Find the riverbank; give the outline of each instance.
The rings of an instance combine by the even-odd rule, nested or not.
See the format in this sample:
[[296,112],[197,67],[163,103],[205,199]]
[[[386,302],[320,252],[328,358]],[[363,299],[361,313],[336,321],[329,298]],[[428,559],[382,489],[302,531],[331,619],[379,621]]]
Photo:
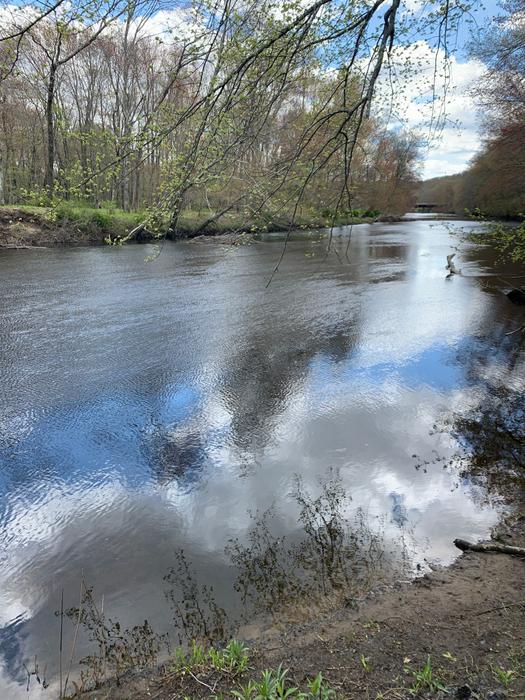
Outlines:
[[[234,677],[204,664],[179,668],[172,662],[149,674],[133,674],[120,687],[110,686],[84,695],[85,700],[126,700],[233,697],[233,692],[241,692],[240,697],[256,697],[246,692],[250,682],[258,683],[264,669],[288,669],[288,687],[306,688],[308,679],[321,672],[327,687],[335,691],[338,698],[369,698],[450,697],[498,700],[523,697],[525,690],[525,599],[523,587],[525,560],[503,554],[485,554],[470,552],[463,554],[449,569],[439,569],[408,583],[397,584],[384,591],[371,592],[357,609],[342,608],[322,617],[293,624],[273,622],[264,629],[244,628],[244,636],[249,647],[249,669]],[[525,547],[525,511],[521,509],[506,519],[494,535],[498,540]]]
[[[56,208],[24,206],[0,206],[0,248],[15,248],[97,246],[108,244],[117,244],[144,221],[147,216],[145,212],[126,212],[115,209],[100,209],[62,205]],[[285,218],[273,221],[264,219],[249,221],[239,214],[225,215],[219,222],[207,223],[209,215],[205,213],[186,211],[181,215],[176,235],[167,235],[167,239],[194,238],[201,240],[215,240],[236,245],[242,244],[258,233],[281,232],[287,230],[289,223]],[[307,213],[296,218],[295,229],[318,229],[333,225],[329,217]],[[336,225],[371,223],[378,219],[374,212],[363,212],[362,216],[338,216]],[[145,243],[154,241],[159,238],[146,227],[138,230],[131,238],[132,242]],[[169,227],[166,221],[158,227],[161,231]]]

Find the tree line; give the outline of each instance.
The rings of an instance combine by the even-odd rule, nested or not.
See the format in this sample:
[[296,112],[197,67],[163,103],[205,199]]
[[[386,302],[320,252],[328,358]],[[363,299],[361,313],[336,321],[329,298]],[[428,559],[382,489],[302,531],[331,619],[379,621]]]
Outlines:
[[[279,5],[265,0],[196,0],[190,4],[164,6],[160,0],[86,0],[76,6],[59,0],[54,4],[6,5],[2,8],[3,30],[0,36],[0,196],[3,204],[51,204],[56,201],[82,202],[95,207],[116,206],[128,211],[144,210],[148,228],[168,226],[175,231],[182,213],[198,212],[202,228],[234,213],[248,220],[285,220],[292,224],[306,213],[323,213],[328,217],[354,210],[400,214],[412,205],[420,148],[418,134],[388,128],[387,119],[373,106],[376,84],[388,67],[394,41],[422,29],[399,0],[322,0],[306,5],[299,0],[288,0]],[[427,32],[439,31],[438,47],[447,48],[447,33],[464,11],[465,3],[433,0],[422,21]],[[158,19],[168,12],[176,21],[172,29],[160,28]]]

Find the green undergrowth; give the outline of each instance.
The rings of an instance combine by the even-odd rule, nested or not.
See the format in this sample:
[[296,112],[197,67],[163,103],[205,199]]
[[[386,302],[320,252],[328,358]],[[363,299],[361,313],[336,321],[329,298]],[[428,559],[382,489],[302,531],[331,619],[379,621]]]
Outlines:
[[[188,700],[271,700],[335,700],[350,697],[341,693],[341,677],[336,684],[337,692],[320,672],[298,684],[291,676],[290,670],[283,665],[262,670],[252,652],[240,642],[232,640],[222,649],[209,648],[194,641],[189,650],[177,649],[168,665],[165,680],[168,684],[165,689],[171,692],[177,685],[181,690],[181,699]],[[449,697],[468,697],[472,687],[478,686],[498,688],[507,691],[512,690],[516,681],[522,677],[523,666],[516,660],[509,659],[505,667],[493,664],[488,668],[464,666],[454,654],[447,652],[441,654],[441,664],[435,664],[430,655],[419,665],[406,656],[403,660],[403,675],[381,677],[381,670],[370,657],[355,658],[355,667],[349,676],[358,691],[375,688],[373,697],[382,700],[389,695],[397,699],[406,698],[442,699]],[[381,679],[379,689],[377,683],[377,673]],[[494,691],[494,696],[500,696],[498,692]]]
[[147,215],[143,212],[126,212],[122,210],[110,207],[93,208],[69,203],[61,203],[53,207],[33,206],[28,205],[4,206],[0,207],[0,211],[8,214],[12,212],[14,220],[29,217],[36,223],[41,224],[43,228],[50,229],[63,227],[72,229],[72,233],[91,234],[102,236],[102,234],[110,234],[114,236],[125,236],[131,229],[139,224]]
[[351,223],[362,223],[374,221],[379,215],[378,211],[361,210],[357,209],[335,215],[328,211],[319,212],[311,209],[305,209],[295,215],[292,224],[292,217],[285,214],[274,216],[268,213],[264,213],[248,217],[244,214],[239,212],[229,212],[216,221],[206,223],[210,216],[209,212],[204,212],[193,210],[186,210],[179,216],[178,225],[181,233],[191,234],[196,232],[217,234],[235,231],[254,232],[263,232],[282,231],[292,227],[298,229],[327,228],[325,227],[347,225]]
[[181,647],[177,648],[173,656],[172,668],[173,672],[200,671],[209,669],[234,675],[242,673],[248,668],[249,656],[249,649],[239,641],[232,640],[222,649],[217,649],[213,647],[206,648],[205,646],[194,641],[188,651]]
[[515,263],[521,263],[525,262],[525,216],[519,213],[514,221],[491,221],[487,219],[487,215],[478,209],[472,212],[467,212],[470,218],[483,224],[482,231],[472,231],[468,233],[467,239],[475,243],[489,245],[493,246],[503,260],[509,260]]
[[90,208],[65,204],[61,204],[49,212],[51,216],[55,216],[57,221],[66,224],[70,224],[84,231],[88,231],[91,229],[96,229],[113,235],[124,236],[132,229],[143,221],[146,216],[144,212],[127,212],[119,209],[107,208]]
[[263,670],[259,679],[250,681],[244,685],[240,685],[238,690],[231,690],[231,696],[239,700],[276,700],[280,699],[299,700],[327,700],[337,697],[335,693],[326,683],[320,672],[313,678],[306,681],[303,688],[295,687],[288,677],[288,671],[280,666],[276,669]]
[[[221,650],[206,647],[194,642],[189,650],[177,649],[167,670],[166,680],[171,683],[175,678],[183,692],[181,698],[188,700],[199,698],[209,700],[334,700],[344,697],[331,686],[320,672],[301,683],[296,683],[292,678],[289,670],[282,665],[264,670],[253,668],[258,660],[252,659],[250,650],[239,642],[232,640]],[[480,678],[471,677],[453,654],[448,652],[441,655],[450,668],[435,666],[430,656],[421,665],[411,664],[409,658],[404,659],[404,677],[382,678],[382,690],[377,693],[376,698],[385,698],[389,693],[398,698],[440,698],[453,697],[460,687],[465,693],[465,680],[475,685]],[[520,666],[504,667],[493,665],[489,668],[488,681],[492,678],[501,689],[509,690],[520,676]],[[359,667],[361,671],[361,678],[355,682],[356,687],[364,688],[376,670],[375,665],[368,657],[361,656],[360,662],[355,661],[354,679],[359,679]],[[202,695],[203,686],[209,691]]]

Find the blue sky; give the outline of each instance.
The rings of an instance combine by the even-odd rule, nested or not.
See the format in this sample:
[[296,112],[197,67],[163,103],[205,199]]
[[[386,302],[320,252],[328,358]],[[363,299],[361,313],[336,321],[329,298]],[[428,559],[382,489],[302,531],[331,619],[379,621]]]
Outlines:
[[[449,36],[449,46],[455,48],[450,65],[450,87],[447,91],[446,120],[437,131],[429,127],[429,96],[432,92],[435,60],[435,48],[430,37],[414,34],[412,48],[416,57],[427,62],[428,68],[409,82],[408,88],[401,98],[396,97],[396,104],[392,106],[392,128],[403,127],[418,130],[428,145],[423,151],[422,176],[426,178],[457,173],[467,169],[469,162],[480,146],[480,115],[470,92],[474,83],[484,72],[483,64],[469,56],[468,45],[480,30],[486,28],[494,16],[501,12],[497,0],[487,0],[482,4],[474,1],[472,10],[465,15],[456,33]],[[425,25],[425,14],[436,7],[435,0],[403,0],[403,13],[411,13]],[[163,10],[152,21],[159,29],[174,22],[180,32],[180,14],[177,18],[171,10]],[[399,58],[400,74],[407,59],[406,47],[401,50]],[[384,77],[386,92],[389,81]],[[379,95],[378,104],[385,102]],[[303,0],[305,5],[310,4],[309,0]],[[390,97],[385,100],[390,104]]]

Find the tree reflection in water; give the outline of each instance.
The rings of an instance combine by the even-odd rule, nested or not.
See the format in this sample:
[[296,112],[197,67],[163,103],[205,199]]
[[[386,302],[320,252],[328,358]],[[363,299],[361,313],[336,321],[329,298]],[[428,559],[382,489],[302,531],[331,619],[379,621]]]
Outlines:
[[230,540],[226,550],[238,572],[235,586],[245,604],[256,610],[277,614],[303,603],[328,604],[352,603],[353,599],[383,578],[387,570],[392,575],[394,566],[403,569],[404,557],[397,561],[387,556],[385,539],[380,527],[375,532],[362,508],[350,515],[351,496],[344,489],[339,475],[330,470],[326,477],[320,481],[320,492],[316,497],[305,489],[302,479],[296,475],[294,489],[290,495],[299,507],[298,528],[293,536],[277,536],[272,533],[273,509],[251,515],[253,522],[246,545],[237,539]]
[[217,604],[213,587],[199,584],[194,570],[188,562],[184,551],[181,550],[175,554],[176,562],[164,577],[164,581],[168,584],[165,594],[172,611],[174,624],[177,631],[180,643],[187,643],[193,640],[204,640],[210,642],[226,640],[233,628],[233,621],[229,621],[224,609]]
[[[231,614],[221,607],[211,586],[202,583],[184,551],[179,551],[164,580],[167,585],[165,594],[172,610],[174,627],[181,644],[186,645],[193,640],[204,640],[210,644],[223,642],[238,630],[242,620],[257,614],[277,616],[281,619],[297,617],[306,608],[309,612],[352,604],[368,590],[384,579],[392,580],[408,574],[412,559],[408,554],[413,537],[401,521],[399,540],[388,544],[380,522],[372,528],[370,515],[360,510],[352,510],[351,496],[344,488],[339,474],[330,469],[320,482],[318,492],[314,494],[306,488],[301,478],[296,476],[290,497],[298,509],[296,530],[285,536],[276,534],[278,523],[274,507],[251,514],[252,524],[245,541],[230,539],[224,547],[236,575],[234,587],[239,595],[239,607]],[[446,460],[437,455],[425,464],[440,462],[446,468],[455,470],[460,479],[484,484],[479,494],[508,495],[525,486],[525,395],[522,389],[486,381],[482,398],[464,413],[453,413],[433,429],[451,436],[459,446],[456,455]],[[124,629],[95,606],[92,589],[84,585],[81,606],[67,611],[66,615],[85,632],[97,649],[81,661],[81,688],[95,685],[109,675],[118,677],[131,667],[155,662],[165,640],[146,622],[131,629]]]
[[[331,471],[319,483],[320,491],[316,496],[306,490],[300,477],[296,477],[292,497],[299,509],[296,529],[291,536],[274,534],[275,508],[251,514],[252,524],[245,541],[235,538],[228,541],[225,549],[236,575],[234,586],[241,599],[233,615],[227,615],[217,602],[212,587],[200,584],[196,573],[182,550],[176,556],[176,563],[164,578],[167,585],[166,596],[172,610],[174,623],[181,640],[205,639],[209,641],[226,638],[243,617],[259,613],[282,614],[306,603],[319,605],[350,604],[361,594],[383,578],[404,574],[409,560],[407,556],[390,556],[379,519],[375,531],[370,524],[370,520],[362,510],[351,512],[351,497],[344,489],[339,475]],[[392,549],[406,553],[409,536],[405,528]]]
[[492,383],[484,399],[465,413],[457,413],[439,425],[434,426],[435,430],[448,433],[457,440],[458,450],[447,465],[456,469],[463,479],[477,480],[487,487],[484,492],[489,499],[494,495],[503,496],[509,495],[509,489],[525,488],[525,394],[521,388],[515,389]]

